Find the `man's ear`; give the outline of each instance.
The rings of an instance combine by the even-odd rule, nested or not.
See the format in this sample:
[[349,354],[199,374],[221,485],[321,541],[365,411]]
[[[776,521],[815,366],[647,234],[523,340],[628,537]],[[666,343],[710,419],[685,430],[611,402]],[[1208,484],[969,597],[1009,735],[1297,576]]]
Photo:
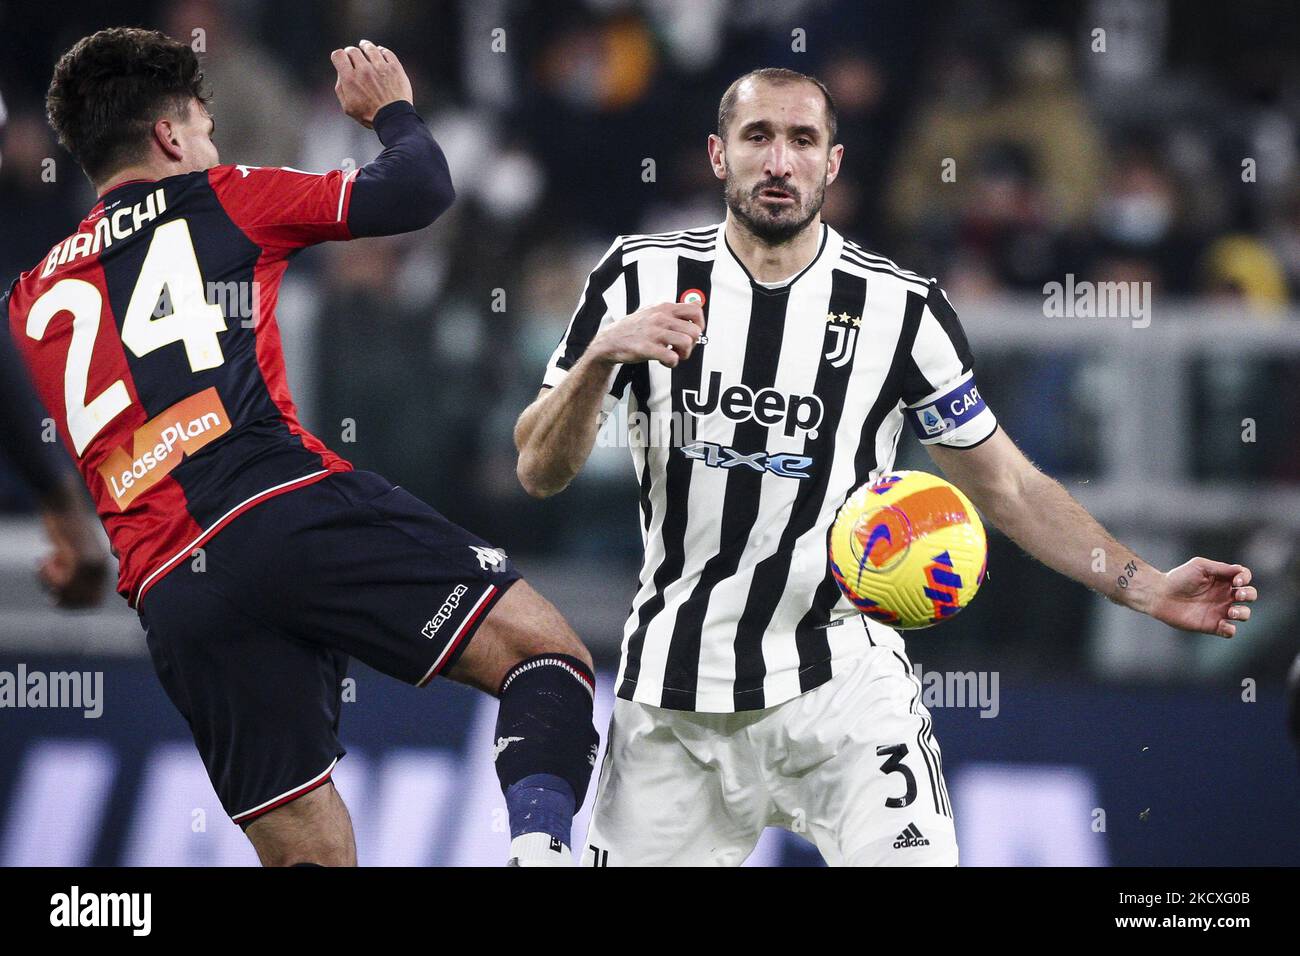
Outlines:
[[711,167],[716,178],[724,181],[727,175],[725,153],[725,146],[722,139],[717,134],[710,134],[708,138],[708,151]]
[[152,129],[152,133],[154,141],[169,160],[178,161],[184,159],[184,151],[180,144],[175,125],[171,120],[165,119],[157,120]]
[[844,148],[842,144],[836,144],[831,149],[828,155],[826,185],[833,183],[838,176],[843,156]]

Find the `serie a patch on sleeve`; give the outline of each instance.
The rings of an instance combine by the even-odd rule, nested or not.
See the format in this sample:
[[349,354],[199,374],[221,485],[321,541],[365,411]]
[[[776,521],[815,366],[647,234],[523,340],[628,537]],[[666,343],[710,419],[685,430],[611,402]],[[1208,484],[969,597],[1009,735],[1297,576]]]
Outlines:
[[913,406],[905,407],[905,413],[913,430],[923,444],[945,443],[960,446],[973,444],[986,438],[996,423],[993,414],[984,401],[972,373],[968,373],[954,384]]

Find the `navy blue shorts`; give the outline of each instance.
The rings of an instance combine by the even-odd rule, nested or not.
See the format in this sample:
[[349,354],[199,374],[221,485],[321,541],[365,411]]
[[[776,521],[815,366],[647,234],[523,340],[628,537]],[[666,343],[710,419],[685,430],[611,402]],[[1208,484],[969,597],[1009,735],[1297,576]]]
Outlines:
[[338,738],[342,684],[350,657],[408,683],[423,686],[457,660],[496,601],[520,577],[504,553],[455,525],[411,494],[371,472],[335,472],[315,483],[264,502],[234,520],[190,560],[177,566],[146,593],[138,608],[155,668],[167,693],[188,722],[213,785],[227,813],[240,825],[325,783],[344,750]]

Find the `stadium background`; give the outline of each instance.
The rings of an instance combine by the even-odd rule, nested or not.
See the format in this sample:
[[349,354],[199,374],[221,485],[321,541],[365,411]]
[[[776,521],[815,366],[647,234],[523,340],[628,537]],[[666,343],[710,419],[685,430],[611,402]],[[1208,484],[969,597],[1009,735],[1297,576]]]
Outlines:
[[[911,658],[925,674],[997,678],[996,714],[949,698],[934,707],[965,863],[1299,864],[1297,760],[1287,737],[1283,681],[1298,647],[1292,623],[1300,604],[1300,447],[1292,435],[1300,410],[1300,19],[1289,3],[1248,0],[1225,7],[1154,0],[1093,0],[1076,4],[806,0],[515,2],[129,2],[1,5],[0,274],[30,269],[93,205],[93,192],[44,127],[42,98],[56,56],[79,37],[109,24],[152,25],[203,47],[223,161],[320,170],[369,160],[379,144],[337,110],[328,50],[365,36],[394,48],[412,76],[418,107],[447,153],[460,197],[449,215],[418,235],[327,247],[303,253],[285,282],[280,314],[294,391],[308,427],[357,465],[384,473],[507,550],[574,623],[603,666],[602,713],[640,554],[635,485],[626,448],[600,447],[573,488],[546,503],[529,500],[515,482],[511,424],[531,398],[588,271],[614,235],[699,226],[723,215],[703,149],[725,84],[756,65],[784,65],[823,77],[839,102],[845,173],[828,192],[825,218],[844,234],[944,283],[973,340],[983,394],[1023,449],[1147,559],[1167,567],[1197,553],[1252,565],[1264,599],[1236,641],[1187,637],[1110,606],[991,537],[990,583],[957,620],[909,639]],[[151,675],[135,615],[112,595],[103,610],[72,615],[48,609],[30,573],[43,544],[29,497],[0,462],[0,670],[102,672],[104,714],[93,721],[72,710],[0,710],[0,863],[252,862],[252,854],[213,798],[183,725]],[[493,707],[457,686],[417,693],[356,667],[355,699],[345,709],[340,787],[354,810],[363,862],[500,863],[507,839],[488,752]],[[1150,283],[1150,321],[1048,315],[1044,284],[1075,280]],[[754,863],[810,863],[816,855],[796,838],[769,833]],[[914,442],[904,441],[899,465],[932,468]]]

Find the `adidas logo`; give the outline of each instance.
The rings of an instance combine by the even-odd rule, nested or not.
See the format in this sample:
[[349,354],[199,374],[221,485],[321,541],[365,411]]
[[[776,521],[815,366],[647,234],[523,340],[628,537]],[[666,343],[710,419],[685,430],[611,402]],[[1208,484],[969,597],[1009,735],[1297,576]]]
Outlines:
[[896,849],[921,846],[928,846],[931,842],[922,835],[921,831],[917,828],[915,824],[911,822],[905,830],[900,833],[893,846]]

